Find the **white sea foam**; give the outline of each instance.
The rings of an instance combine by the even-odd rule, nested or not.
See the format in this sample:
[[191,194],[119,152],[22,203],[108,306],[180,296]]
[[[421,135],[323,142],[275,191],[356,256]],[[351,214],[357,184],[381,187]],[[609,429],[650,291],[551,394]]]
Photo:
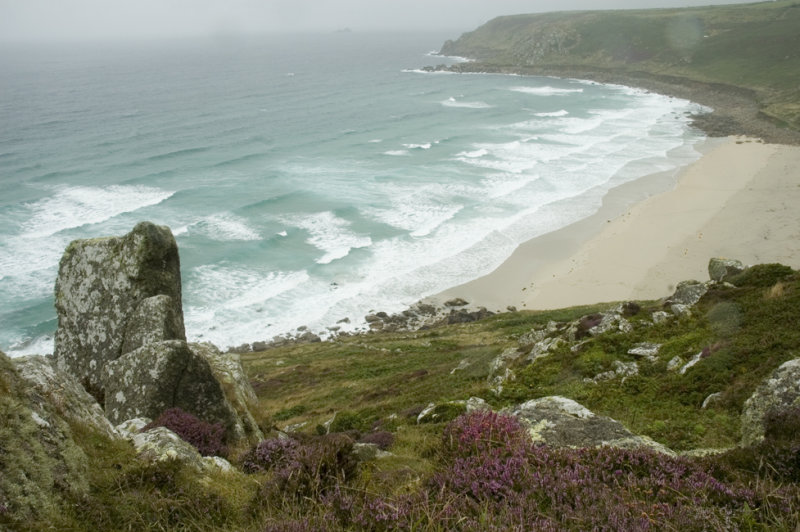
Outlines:
[[484,148],[479,149],[470,151],[463,151],[456,154],[457,158],[461,157],[470,158],[470,159],[475,158],[479,158],[485,156],[490,152]]
[[384,155],[393,156],[407,156],[410,154],[408,150],[389,150],[384,152],[383,151]]
[[352,231],[350,222],[337,216],[332,212],[328,211],[305,216],[285,219],[284,223],[306,230],[310,235],[306,242],[325,252],[323,256],[314,260],[319,264],[327,264],[348,255],[352,249],[368,247],[372,244],[372,239],[368,236],[358,234]]
[[463,205],[448,201],[430,187],[411,191],[395,190],[391,195],[391,204],[386,208],[367,207],[362,210],[365,214],[379,221],[409,232],[412,237],[420,237],[427,236],[444,223],[453,218],[457,213],[463,209]]
[[408,149],[416,149],[429,150],[432,146],[432,142],[427,142],[429,143],[417,144],[404,144],[402,145]]
[[26,205],[30,212],[26,221],[22,223],[23,236],[27,238],[40,238],[50,236],[64,230],[103,222],[121,214],[133,212],[142,208],[159,204],[173,195],[173,192],[153,187],[141,186],[113,185],[106,187],[58,187],[53,195]]
[[571,94],[584,92],[584,89],[580,88],[573,89],[552,87],[550,86],[535,87],[523,86],[519,86],[510,88],[511,91],[534,95],[541,96],[551,96]]
[[491,108],[494,106],[482,101],[476,101],[472,102],[468,101],[460,101],[453,97],[451,97],[446,100],[442,101],[441,104],[446,107],[458,108],[483,109]]
[[380,139],[372,139],[367,142],[369,143],[380,143],[384,140]]
[[552,112],[543,112],[535,113],[535,116],[540,117],[561,117],[566,116],[570,114],[569,111],[563,109],[558,111]]
[[213,240],[222,241],[249,241],[260,240],[261,236],[256,230],[249,226],[246,220],[231,213],[225,212],[212,215],[189,226],[189,232],[198,232]]

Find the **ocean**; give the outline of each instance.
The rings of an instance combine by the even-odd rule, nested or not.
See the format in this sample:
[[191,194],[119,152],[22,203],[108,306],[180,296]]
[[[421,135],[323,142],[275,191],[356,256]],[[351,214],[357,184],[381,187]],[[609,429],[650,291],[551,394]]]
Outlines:
[[124,234],[142,219],[171,227],[180,249],[186,331],[190,340],[212,342],[223,348],[292,332],[303,325],[324,336],[334,324],[348,331],[364,327],[363,315],[375,311],[397,312],[426,296],[492,271],[522,242],[593,214],[610,188],[655,172],[674,172],[697,159],[703,134],[690,128],[688,114],[703,110],[691,102],[624,87],[564,79],[482,74],[424,73],[420,67],[460,60],[432,55],[452,33],[416,34],[336,34],[96,45],[8,45],[0,48],[0,349],[11,355],[51,352],[56,322],[52,291],[61,254],[71,240]]

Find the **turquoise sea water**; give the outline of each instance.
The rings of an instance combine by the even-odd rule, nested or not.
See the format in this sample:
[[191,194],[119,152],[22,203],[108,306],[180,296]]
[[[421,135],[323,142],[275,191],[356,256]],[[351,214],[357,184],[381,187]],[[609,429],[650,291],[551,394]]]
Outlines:
[[0,49],[0,349],[13,354],[50,351],[56,323],[52,295],[58,260],[71,239],[124,234],[142,219],[171,226],[180,247],[187,335],[194,340],[209,340],[223,347],[270,338],[306,325],[318,333],[346,317],[355,329],[369,310],[397,311],[425,296],[492,271],[522,242],[593,213],[609,188],[647,174],[676,169],[700,157],[694,147],[704,137],[688,127],[687,112],[700,110],[695,104],[624,87],[549,78],[490,75],[425,74],[418,68],[447,61],[430,55],[450,34],[378,35],[342,34],[237,40]]

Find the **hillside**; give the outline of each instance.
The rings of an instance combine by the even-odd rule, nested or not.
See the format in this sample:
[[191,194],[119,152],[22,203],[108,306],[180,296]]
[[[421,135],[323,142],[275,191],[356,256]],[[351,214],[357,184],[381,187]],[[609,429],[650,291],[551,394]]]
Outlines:
[[739,111],[726,119],[740,122],[728,125],[729,132],[742,133],[735,128],[752,130],[756,125],[749,123],[763,117],[783,131],[768,130],[760,136],[796,143],[800,129],[800,2],[794,0],[696,8],[568,12],[499,17],[443,46],[440,54],[472,58],[478,62],[456,65],[456,69],[468,71],[511,71],[520,73],[577,76],[600,81],[618,81],[686,96],[715,107],[739,107]]
[[[682,284],[670,299],[536,312],[508,312],[465,323],[466,314],[456,311],[441,323],[414,331],[390,330],[352,335],[321,343],[297,341],[242,355],[242,362],[259,401],[254,413],[267,438],[255,447],[239,445],[223,451],[234,466],[212,470],[170,458],[151,461],[128,444],[73,418],[40,448],[19,435],[35,435],[41,419],[29,411],[51,412],[51,422],[68,408],[59,400],[41,410],[42,398],[4,356],[0,355],[0,410],[5,417],[0,434],[0,471],[26,477],[40,492],[20,493],[16,485],[0,482],[0,524],[14,530],[68,529],[73,530],[510,530],[661,529],[794,530],[800,521],[797,405],[764,418],[765,440],[754,444],[744,439],[751,428],[747,401],[779,367],[799,367],[800,272],[775,264],[753,267],[722,282]],[[574,428],[562,427],[560,437],[577,438],[578,444],[538,438],[552,428],[548,419],[526,418],[526,409],[540,401],[568,408]],[[68,444],[78,463],[67,472],[78,479],[63,481],[62,448]],[[616,441],[596,448],[590,442],[605,438],[598,430],[610,430]],[[790,404],[799,391],[773,390]],[[628,432],[609,417],[645,438],[615,438]],[[677,304],[681,292],[696,303]]]

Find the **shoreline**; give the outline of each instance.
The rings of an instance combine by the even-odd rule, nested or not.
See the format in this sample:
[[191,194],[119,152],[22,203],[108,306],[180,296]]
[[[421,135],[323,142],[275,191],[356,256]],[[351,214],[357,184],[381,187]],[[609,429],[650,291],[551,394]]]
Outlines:
[[712,108],[712,113],[694,116],[693,125],[711,137],[745,136],[760,139],[768,143],[800,146],[800,131],[778,123],[761,111],[758,100],[759,96],[754,90],[738,86],[707,82],[672,75],[658,74],[642,71],[623,71],[610,69],[569,66],[507,66],[475,61],[452,64],[447,67],[432,67],[431,70],[443,69],[455,73],[486,73],[552,77],[593,81],[598,83],[623,85],[651,91],[664,95],[685,99]]
[[701,158],[680,171],[676,184],[656,173],[613,189],[607,194],[599,211],[586,219],[521,244],[501,266],[489,274],[424,299],[435,304],[460,297],[476,307],[483,306],[494,312],[515,306],[520,310],[541,310],[632,299],[645,300],[669,296],[678,282],[690,279],[707,280],[707,264],[711,257],[726,257],[740,260],[747,264],[777,262],[800,268],[800,212],[795,207],[800,204],[800,147],[762,143],[760,139],[728,137],[724,139],[711,138],[703,145]]

